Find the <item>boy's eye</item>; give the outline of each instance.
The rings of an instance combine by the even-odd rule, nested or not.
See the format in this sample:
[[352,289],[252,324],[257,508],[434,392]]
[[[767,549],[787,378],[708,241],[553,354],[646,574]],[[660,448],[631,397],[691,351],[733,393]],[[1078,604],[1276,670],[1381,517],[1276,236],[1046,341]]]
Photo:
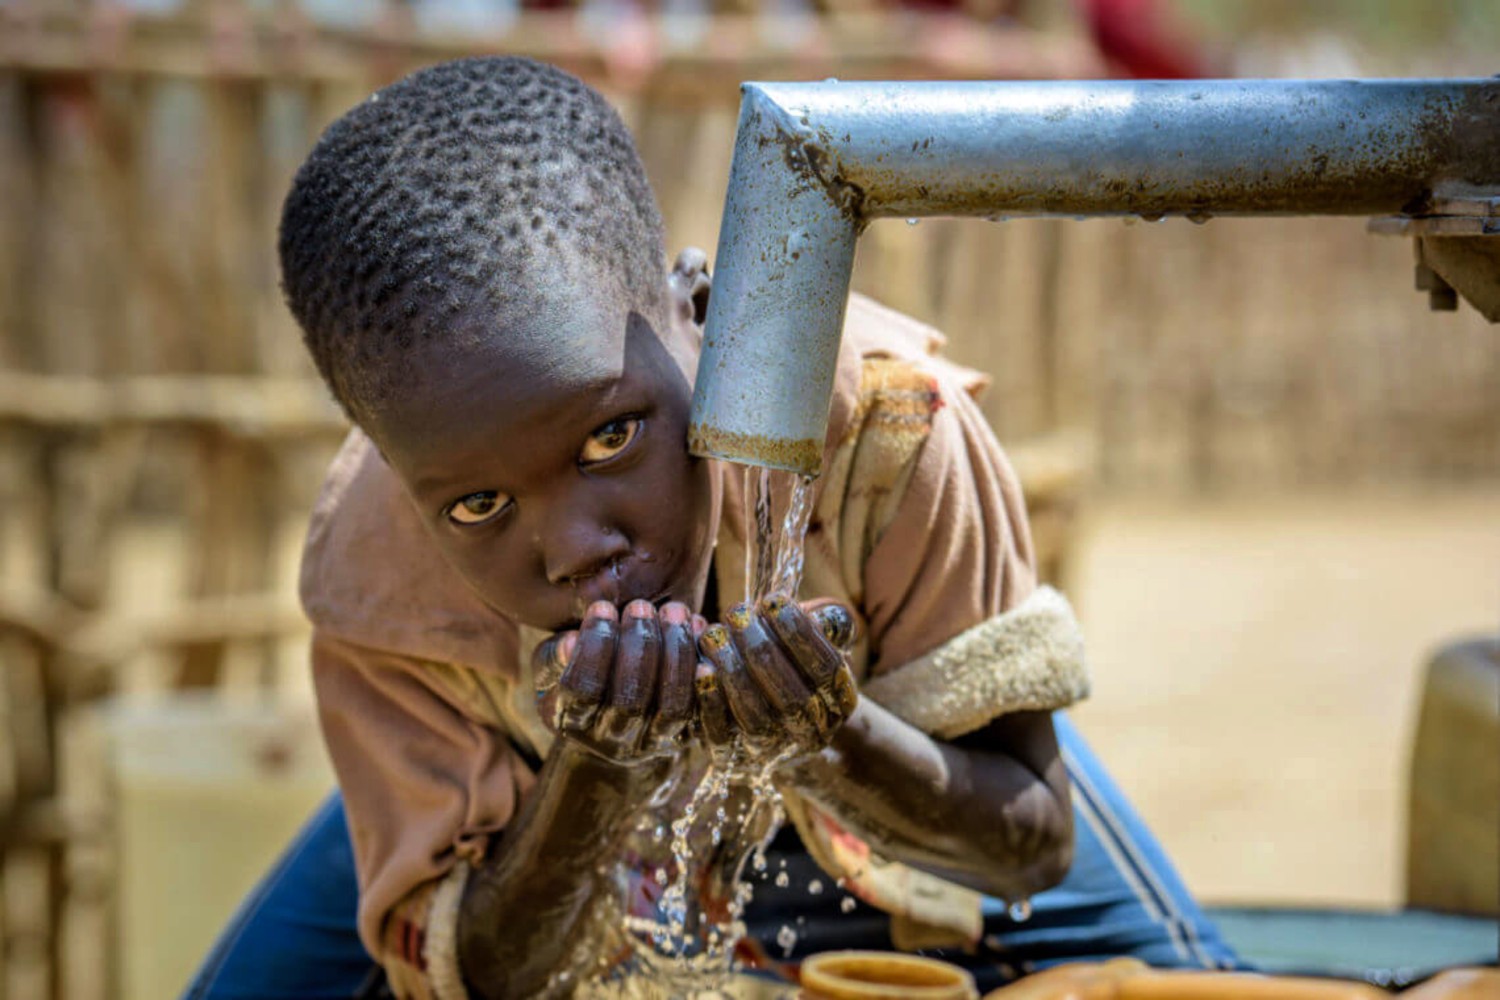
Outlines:
[[494,491],[484,491],[467,495],[454,502],[447,511],[448,518],[453,522],[464,525],[473,525],[482,523],[492,518],[509,504],[509,499]]
[[580,464],[588,465],[608,460],[623,452],[632,442],[638,434],[642,421],[635,418],[622,418],[608,422],[594,431],[585,443],[579,457]]

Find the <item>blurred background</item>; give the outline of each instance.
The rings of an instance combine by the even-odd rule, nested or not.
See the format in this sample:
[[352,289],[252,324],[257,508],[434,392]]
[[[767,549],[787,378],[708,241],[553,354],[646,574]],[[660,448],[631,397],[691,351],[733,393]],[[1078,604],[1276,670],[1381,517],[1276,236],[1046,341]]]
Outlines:
[[[715,247],[741,79],[1492,75],[1500,36],[1492,1],[910,0],[416,0],[365,4],[340,0],[0,0],[0,999],[173,996],[229,914],[331,782],[313,719],[295,582],[300,539],[323,469],[346,428],[314,374],[277,290],[274,228],[291,175],[324,125],[375,88],[429,62],[486,51],[534,55],[578,73],[607,93],[636,133],[676,248]],[[1495,910],[1500,612],[1500,333],[1467,307],[1436,313],[1413,287],[1409,241],[1366,234],[1363,219],[1139,223],[1057,221],[877,223],[860,243],[856,287],[947,331],[951,355],[994,376],[985,409],[1025,480],[1045,574],[1074,597],[1091,643],[1096,694],[1076,716],[1198,894],[1215,905]]]

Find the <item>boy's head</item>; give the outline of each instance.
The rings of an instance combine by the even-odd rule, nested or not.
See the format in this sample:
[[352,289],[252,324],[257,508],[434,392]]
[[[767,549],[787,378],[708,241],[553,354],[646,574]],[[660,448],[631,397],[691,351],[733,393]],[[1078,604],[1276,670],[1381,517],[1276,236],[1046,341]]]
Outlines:
[[451,339],[454,324],[484,313],[516,314],[542,307],[550,297],[574,297],[566,279],[587,271],[610,287],[602,290],[652,318],[660,308],[665,274],[662,223],[644,170],[624,124],[599,94],[559,69],[520,58],[473,58],[429,67],[378,92],[331,124],[298,172],[284,206],[279,242],[285,294],[320,372],[352,419],[364,425],[409,376],[410,352]]
[[668,290],[661,219],[630,135],[605,100],[562,71],[521,58],[466,59],[421,71],[377,93],[329,127],[298,173],[283,210],[280,249],[285,293],[320,372],[343,407],[379,446],[446,556],[493,607],[527,624],[555,628],[574,622],[592,599],[700,600],[717,517],[716,486],[706,463],[689,458],[684,445],[695,353],[690,304]]

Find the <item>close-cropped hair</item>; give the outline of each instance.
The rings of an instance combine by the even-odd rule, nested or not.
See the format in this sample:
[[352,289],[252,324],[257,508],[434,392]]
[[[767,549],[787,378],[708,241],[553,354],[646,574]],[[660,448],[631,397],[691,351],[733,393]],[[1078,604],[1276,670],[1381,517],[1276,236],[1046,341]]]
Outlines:
[[301,167],[284,204],[278,243],[284,294],[318,369],[344,410],[356,421],[376,410],[404,369],[401,358],[415,348],[437,344],[472,310],[524,309],[533,304],[549,262],[574,254],[617,283],[634,308],[655,312],[664,293],[664,241],[661,217],[630,133],[601,95],[560,69],[523,58],[482,56],[425,68],[377,92],[329,126]]

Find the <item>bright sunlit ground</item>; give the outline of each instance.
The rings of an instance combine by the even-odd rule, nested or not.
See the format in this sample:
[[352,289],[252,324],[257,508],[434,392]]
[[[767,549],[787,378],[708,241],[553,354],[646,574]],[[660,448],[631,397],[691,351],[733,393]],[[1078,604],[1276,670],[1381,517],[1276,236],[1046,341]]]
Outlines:
[[1407,769],[1424,665],[1432,648],[1460,634],[1500,630],[1500,490],[1396,497],[1332,496],[1170,505],[1110,503],[1090,511],[1071,586],[1090,642],[1095,697],[1077,713],[1082,726],[1199,896],[1207,900],[1395,905],[1402,901]]

